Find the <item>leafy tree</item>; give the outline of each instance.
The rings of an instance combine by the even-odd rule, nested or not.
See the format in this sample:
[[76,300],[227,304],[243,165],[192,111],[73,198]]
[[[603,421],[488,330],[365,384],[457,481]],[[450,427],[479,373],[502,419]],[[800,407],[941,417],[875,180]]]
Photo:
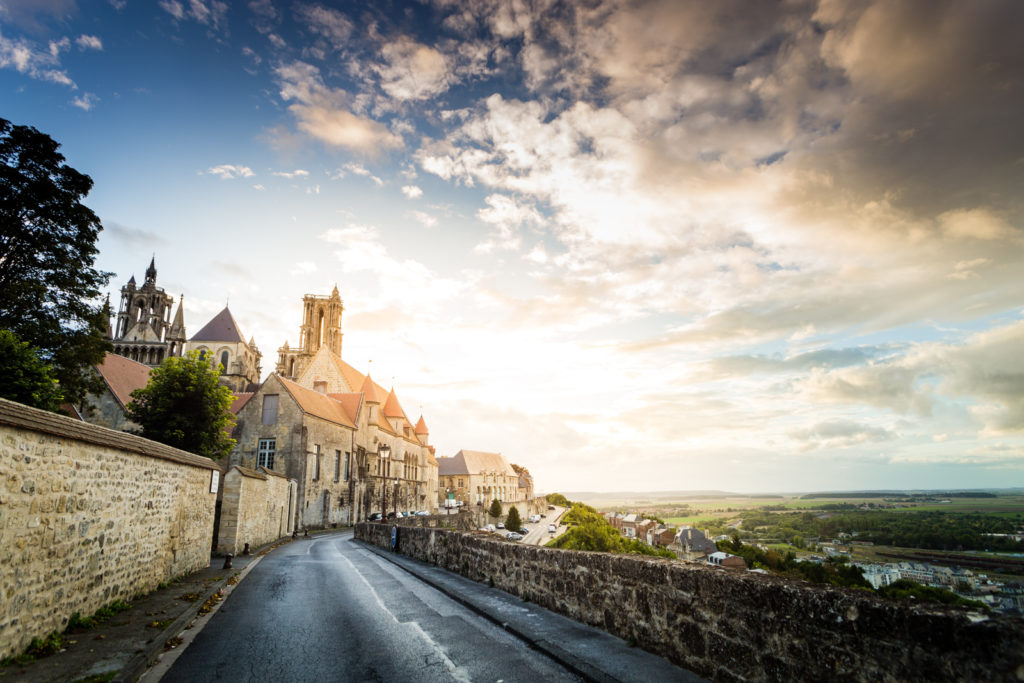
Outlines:
[[132,400],[127,407],[129,417],[139,425],[141,436],[190,452],[216,459],[227,455],[236,442],[228,434],[235,421],[229,410],[233,397],[229,388],[220,385],[218,381],[222,366],[212,367],[208,361],[200,359],[198,352],[194,351],[183,357],[172,357],[165,360],[162,365],[152,370],[146,387],[132,392]]
[[505,523],[506,528],[518,531],[522,527],[522,523],[517,507],[513,506],[509,509]]
[[502,512],[502,508],[501,504],[497,499],[493,499],[488,511],[489,516],[496,518],[500,517]]
[[552,494],[547,494],[546,499],[549,504],[568,507],[570,503],[563,494],[556,493],[550,493]]
[[0,397],[45,410],[56,410],[60,402],[61,394],[56,381],[52,376],[50,366],[43,362],[27,342],[21,342],[12,331],[0,329]]
[[110,275],[94,268],[101,222],[94,212],[80,202],[92,187],[92,179],[65,164],[65,159],[58,151],[59,143],[32,127],[14,125],[0,118],[0,329],[7,329],[38,350],[42,360],[51,366],[65,400],[80,404],[85,395],[102,390],[102,380],[92,369],[112,347],[102,339],[108,324],[107,310],[97,300]]

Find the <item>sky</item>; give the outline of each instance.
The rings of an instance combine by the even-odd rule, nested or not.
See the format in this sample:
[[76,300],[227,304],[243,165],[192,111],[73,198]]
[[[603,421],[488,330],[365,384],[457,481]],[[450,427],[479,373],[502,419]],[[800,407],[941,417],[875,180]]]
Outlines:
[[111,272],[110,299],[155,256],[159,286],[183,300],[187,333],[195,332],[226,305],[262,351],[264,376],[274,370],[280,345],[297,343],[303,294],[328,294],[336,284],[344,301],[342,358],[395,391],[412,420],[423,414],[439,456],[469,449],[500,452],[533,472],[539,491],[724,490],[741,492],[1024,486],[1024,27],[1024,4],[1015,0],[786,1],[782,2],[439,0],[325,4],[276,0],[0,0],[0,116],[50,134],[70,163],[96,183],[85,201],[103,220],[97,267]]

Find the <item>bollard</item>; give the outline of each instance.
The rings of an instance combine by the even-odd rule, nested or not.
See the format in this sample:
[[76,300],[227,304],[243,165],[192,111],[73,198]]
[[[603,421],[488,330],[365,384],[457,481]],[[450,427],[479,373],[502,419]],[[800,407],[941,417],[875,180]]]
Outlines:
[[249,556],[250,554],[250,545],[249,543],[245,543],[242,555],[245,556]]
[[298,531],[296,528],[293,532],[292,537],[294,539],[296,539],[298,536]]
[[225,559],[223,569],[232,569],[232,562],[233,556],[230,552],[225,555]]
[[308,532],[308,528],[304,530],[304,537],[308,537],[309,536]]

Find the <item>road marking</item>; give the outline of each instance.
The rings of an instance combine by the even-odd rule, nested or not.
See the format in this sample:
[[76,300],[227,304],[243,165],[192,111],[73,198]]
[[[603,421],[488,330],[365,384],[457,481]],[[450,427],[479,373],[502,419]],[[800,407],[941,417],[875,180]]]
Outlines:
[[[392,618],[396,624],[405,624],[413,626],[439,657],[442,661],[453,678],[463,683],[472,683],[471,679],[463,669],[455,664],[447,655],[445,649],[441,646],[414,620],[402,622],[391,612],[381,599],[375,588],[362,574],[345,554],[339,552],[338,554],[352,569],[355,575],[359,577],[366,586],[380,608]],[[372,553],[367,553],[376,563],[381,561]]]

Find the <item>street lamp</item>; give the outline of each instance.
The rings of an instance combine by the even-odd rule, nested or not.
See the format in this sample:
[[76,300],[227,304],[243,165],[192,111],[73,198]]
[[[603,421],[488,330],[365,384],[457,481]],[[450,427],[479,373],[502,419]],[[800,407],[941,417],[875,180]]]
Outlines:
[[381,443],[378,448],[378,454],[381,459],[382,465],[382,508],[381,519],[382,523],[386,523],[386,502],[387,480],[387,470],[390,453],[390,449],[389,445]]

